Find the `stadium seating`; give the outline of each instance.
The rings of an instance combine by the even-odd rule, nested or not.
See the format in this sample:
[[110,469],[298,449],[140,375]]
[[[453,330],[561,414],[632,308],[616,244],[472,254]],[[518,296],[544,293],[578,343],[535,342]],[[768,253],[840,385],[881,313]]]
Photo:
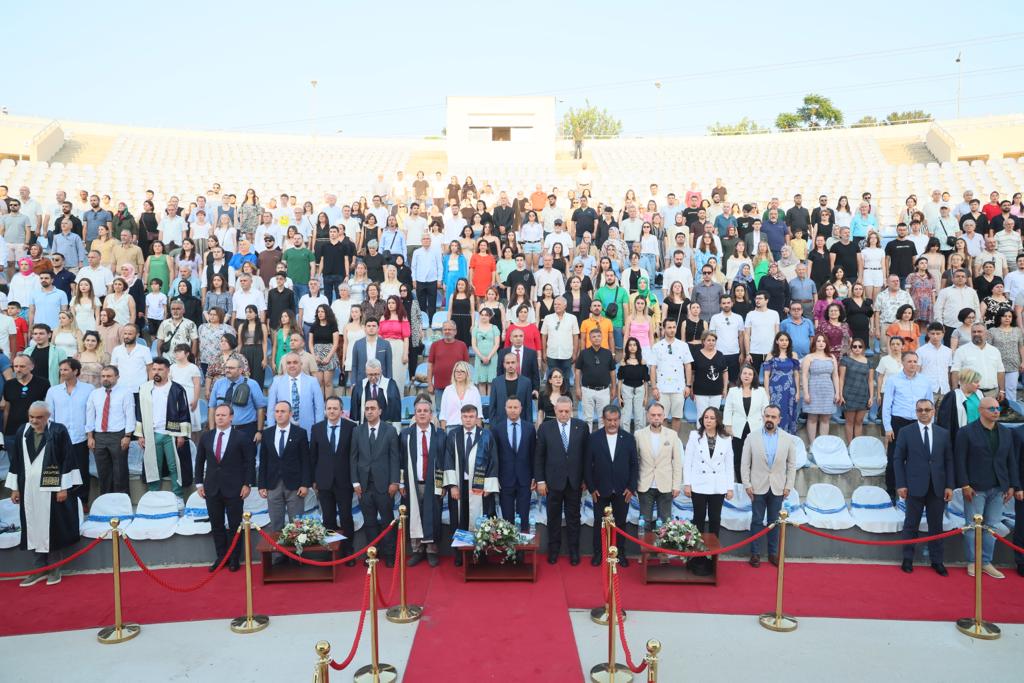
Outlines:
[[824,473],[837,475],[845,473],[852,469],[853,464],[848,453],[846,444],[840,437],[832,435],[824,435],[817,437],[811,445],[811,454],[815,462]]
[[817,528],[834,530],[847,529],[853,527],[855,522],[847,507],[845,499],[840,489],[832,484],[818,483],[810,487],[805,498],[804,508],[809,524]]
[[150,491],[143,494],[138,503],[133,522],[125,531],[126,536],[133,540],[156,540],[168,538],[174,534],[179,521],[176,499],[175,495],[169,491]]
[[905,513],[897,510],[894,506],[891,499],[885,490],[876,486],[861,486],[856,489],[851,497],[850,512],[857,526],[863,530],[872,533],[894,533],[902,529]]
[[99,538],[110,530],[110,521],[115,518],[119,519],[119,529],[123,532],[130,528],[134,517],[134,513],[130,497],[124,493],[107,493],[99,496],[92,503],[89,514],[84,520],[80,527],[81,535],[88,538]]
[[885,445],[880,439],[870,436],[860,436],[853,439],[849,445],[849,455],[854,467],[858,469],[862,476],[878,476],[885,473],[887,462]]

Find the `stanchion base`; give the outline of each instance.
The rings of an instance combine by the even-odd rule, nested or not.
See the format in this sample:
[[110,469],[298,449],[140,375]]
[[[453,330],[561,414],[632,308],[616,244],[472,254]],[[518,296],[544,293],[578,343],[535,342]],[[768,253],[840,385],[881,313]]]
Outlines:
[[398,680],[398,674],[397,670],[393,665],[381,663],[377,667],[377,675],[374,674],[374,669],[372,664],[366,665],[358,669],[355,673],[353,679],[354,683],[391,683]]
[[787,615],[776,615],[774,612],[761,614],[758,618],[760,625],[766,629],[778,632],[790,632],[795,630],[798,625],[797,619]]
[[253,615],[251,620],[245,616],[241,616],[236,618],[231,621],[230,626],[231,631],[238,634],[244,634],[253,633],[264,630],[268,627],[270,621],[270,617],[265,615]]
[[[607,606],[600,606],[590,610],[590,617],[593,622],[602,626],[607,626],[608,622]],[[623,609],[621,612],[621,621],[625,622],[627,618],[627,612]]]
[[116,626],[105,627],[97,633],[97,640],[102,644],[116,644],[130,640],[138,636],[141,630],[141,625],[134,623],[123,624],[119,631]]
[[409,623],[420,619],[423,612],[423,607],[415,605],[406,605],[404,609],[400,605],[389,608],[386,612],[386,619],[391,622],[400,624]]
[[627,666],[619,663],[615,663],[615,671],[610,671],[608,663],[602,663],[593,667],[590,672],[590,680],[594,683],[627,683],[634,678],[633,674]]
[[965,617],[957,620],[956,625],[957,629],[963,634],[976,639],[993,640],[1000,638],[1001,634],[1001,628],[990,622],[984,621],[976,622],[973,618]]

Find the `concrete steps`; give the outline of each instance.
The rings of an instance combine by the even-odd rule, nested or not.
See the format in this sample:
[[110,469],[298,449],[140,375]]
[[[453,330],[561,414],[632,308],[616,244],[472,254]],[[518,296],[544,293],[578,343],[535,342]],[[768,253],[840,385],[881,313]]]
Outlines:
[[116,139],[114,136],[91,134],[71,133],[61,149],[48,161],[53,162],[100,165],[106,158]]

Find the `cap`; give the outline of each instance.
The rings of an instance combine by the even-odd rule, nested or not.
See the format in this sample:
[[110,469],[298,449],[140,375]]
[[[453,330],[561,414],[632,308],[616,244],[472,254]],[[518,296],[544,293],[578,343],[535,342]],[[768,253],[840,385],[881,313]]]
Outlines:
[[561,225],[563,224],[563,220],[561,219],[555,219],[553,223],[555,225]]

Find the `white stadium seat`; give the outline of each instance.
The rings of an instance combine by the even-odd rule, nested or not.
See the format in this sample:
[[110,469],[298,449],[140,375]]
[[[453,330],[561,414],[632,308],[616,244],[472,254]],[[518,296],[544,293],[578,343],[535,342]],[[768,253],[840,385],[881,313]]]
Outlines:
[[860,486],[853,493],[851,497],[850,512],[857,526],[863,530],[872,533],[894,533],[902,529],[905,514],[895,508],[889,495],[884,489],[876,486]]
[[178,521],[175,532],[180,535],[200,535],[210,533],[211,529],[206,501],[197,491],[188,496],[182,516]]
[[93,501],[89,514],[82,523],[80,529],[81,535],[90,538],[98,538],[110,530],[110,522],[114,517],[119,519],[119,529],[124,532],[131,526],[134,514],[130,497],[124,493],[107,493],[99,496]]
[[887,462],[885,444],[878,438],[871,436],[860,436],[853,439],[849,445],[849,455],[854,467],[858,469],[863,476],[879,476],[885,473]]
[[810,525],[818,528],[836,530],[851,528],[855,523],[848,509],[842,491],[834,485],[823,483],[818,483],[811,486],[805,498],[804,509]]
[[158,540],[168,538],[174,534],[179,521],[176,497],[171,491],[147,491],[139,500],[133,522],[125,531],[126,536],[133,540]]
[[831,435],[823,435],[817,437],[811,445],[810,453],[818,467],[827,474],[843,474],[852,469],[853,464],[848,453],[846,444],[840,437]]

